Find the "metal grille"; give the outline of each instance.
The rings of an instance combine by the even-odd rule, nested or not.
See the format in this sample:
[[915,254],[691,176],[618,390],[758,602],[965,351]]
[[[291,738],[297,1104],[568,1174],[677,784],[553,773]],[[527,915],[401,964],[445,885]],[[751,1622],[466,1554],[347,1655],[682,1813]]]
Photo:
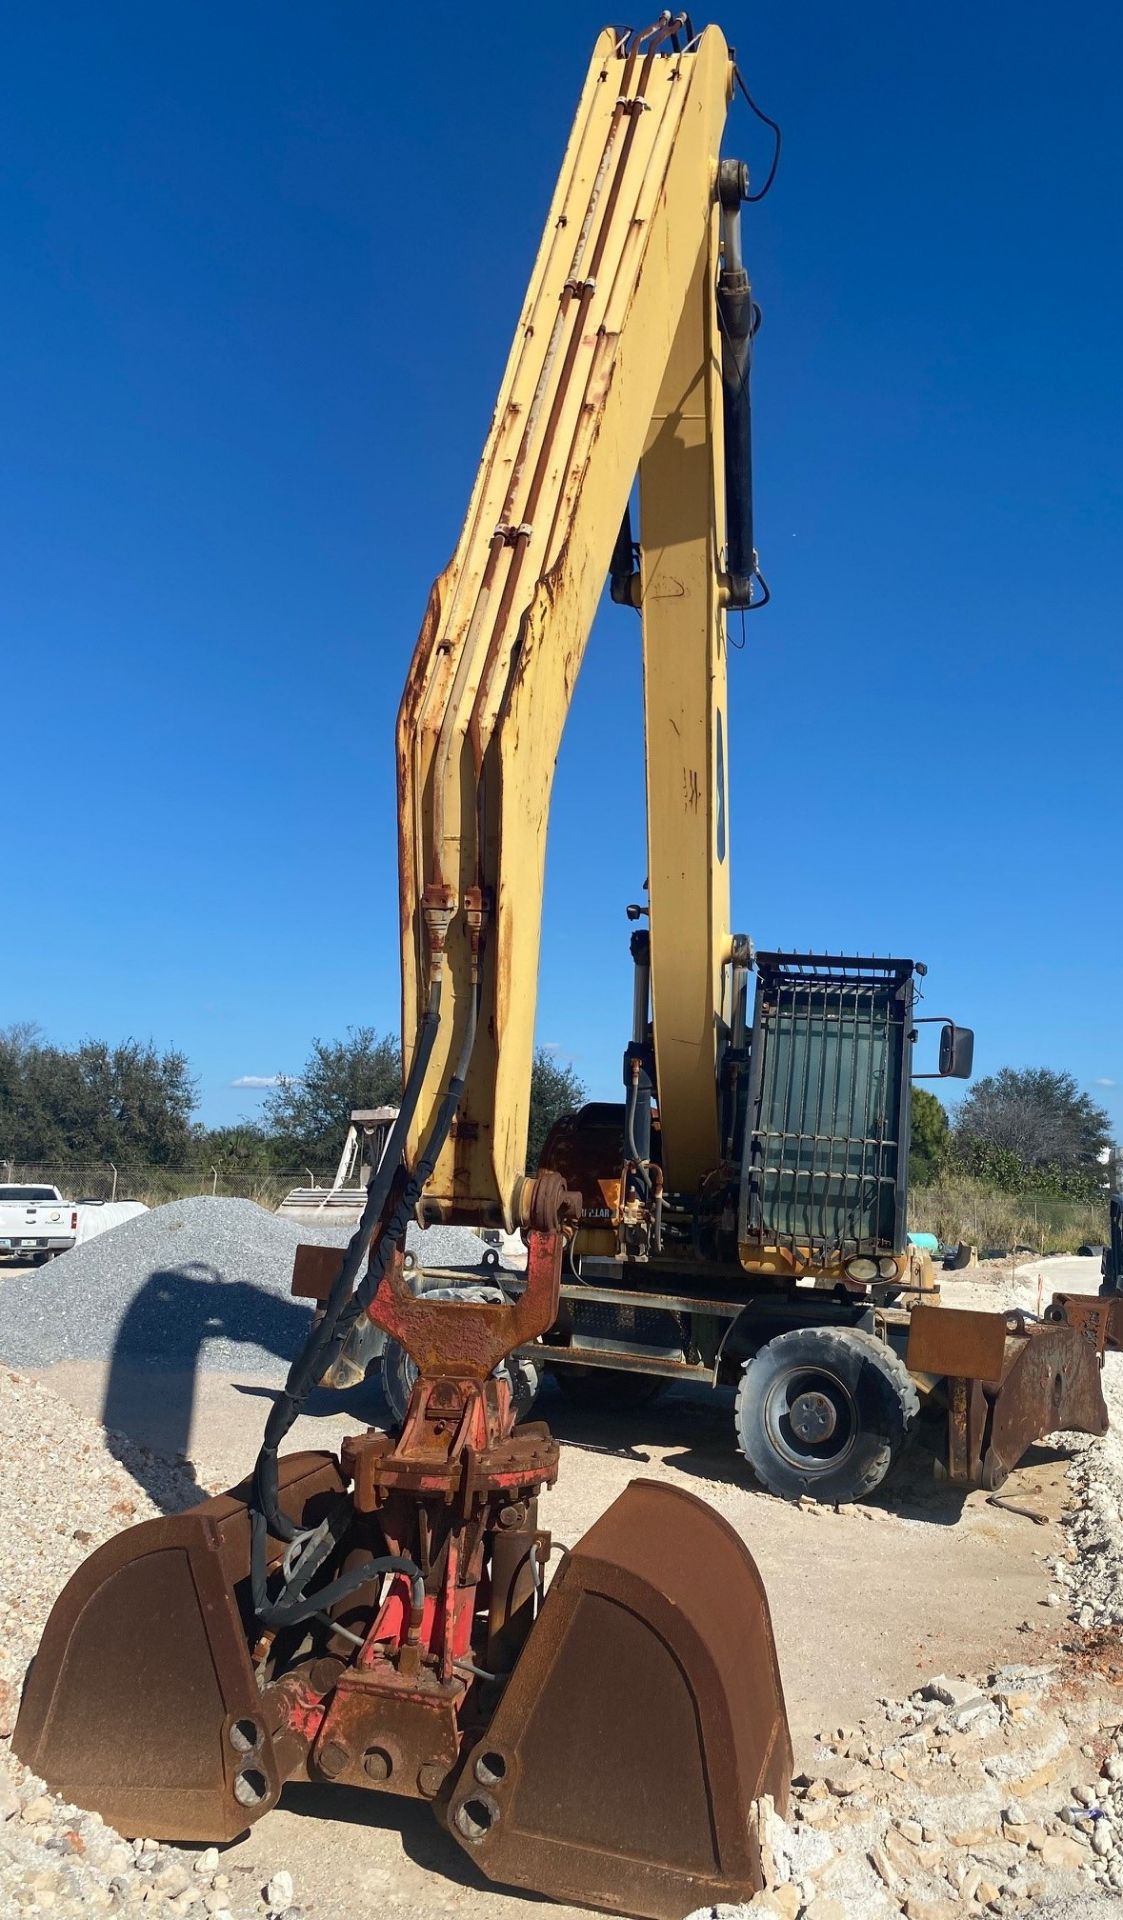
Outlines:
[[903,1234],[905,1158],[901,1148],[909,1111],[905,1058],[911,1018],[913,963],[820,956],[760,955],[753,1030],[749,1114],[742,1173],[741,1236],[752,1244],[808,1247],[818,1254],[892,1251]]
[[572,1305],[573,1329],[571,1344],[574,1349],[611,1351],[622,1346],[631,1352],[657,1355],[683,1353],[684,1344],[683,1320],[679,1314],[637,1306],[576,1303]]

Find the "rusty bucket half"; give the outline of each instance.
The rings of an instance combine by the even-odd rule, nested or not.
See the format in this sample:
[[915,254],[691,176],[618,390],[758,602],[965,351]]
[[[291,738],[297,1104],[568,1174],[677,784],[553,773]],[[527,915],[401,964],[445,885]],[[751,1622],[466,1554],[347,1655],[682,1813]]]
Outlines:
[[767,1600],[754,1560],[733,1528],[703,1500],[666,1484],[636,1479],[563,1561],[485,1736],[471,1752],[448,1804],[450,1830],[489,1878],[612,1911],[675,1920],[700,1905],[745,1901],[763,1885],[755,1803],[765,1793],[785,1808],[791,1772],[790,1740]]
[[[95,1810],[126,1835],[209,1842],[230,1841],[275,1803],[284,1778],[262,1720],[261,1699],[250,1656],[248,1485],[206,1501],[182,1514],[150,1520],[127,1529],[89,1556],[57,1598],[26,1682],[12,1745],[20,1759],[71,1802]],[[318,1453],[287,1456],[282,1462],[281,1505],[292,1519],[311,1526],[344,1487],[335,1457]],[[282,1543],[270,1542],[274,1562],[284,1552]]]

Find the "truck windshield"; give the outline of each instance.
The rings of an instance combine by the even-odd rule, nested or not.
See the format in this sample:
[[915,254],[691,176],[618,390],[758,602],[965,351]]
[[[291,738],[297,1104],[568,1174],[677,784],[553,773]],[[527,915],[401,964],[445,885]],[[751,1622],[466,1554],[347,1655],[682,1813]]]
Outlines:
[[54,1201],[59,1197],[55,1189],[47,1186],[16,1186],[0,1186],[0,1204],[25,1201]]

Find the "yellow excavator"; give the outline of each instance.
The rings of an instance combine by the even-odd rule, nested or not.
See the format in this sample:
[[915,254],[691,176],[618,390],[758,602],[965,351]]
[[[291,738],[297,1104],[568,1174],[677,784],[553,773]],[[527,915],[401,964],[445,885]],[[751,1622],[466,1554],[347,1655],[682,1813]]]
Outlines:
[[[607,30],[597,39],[458,547],[432,589],[397,724],[405,1094],[348,1250],[302,1249],[293,1290],[318,1302],[312,1331],[269,1418],[252,1479],[186,1513],[142,1523],[94,1552],[58,1598],[24,1690],[15,1750],[53,1786],[127,1833],[221,1843],[269,1811],[291,1780],[423,1798],[489,1879],[652,1920],[749,1897],[762,1883],[762,1807],[785,1805],[792,1757],[767,1601],[749,1550],[709,1505],[668,1485],[635,1480],[554,1569],[537,1502],[558,1474],[558,1447],[542,1423],[516,1417],[516,1367],[543,1359],[568,1378],[741,1374],[762,1474],[835,1499],[842,1484],[876,1485],[898,1452],[922,1395],[936,1411],[952,1477],[995,1484],[1037,1433],[1066,1425],[1103,1432],[1102,1325],[941,1311],[929,1263],[905,1239],[908,1086],[917,968],[910,962],[760,954],[730,930],[726,622],[767,599],[752,536],[749,368],[757,315],[740,245],[748,170],[720,152],[740,73],[722,33],[667,12],[646,32]],[[533,1174],[525,1166],[547,819],[561,729],[607,575],[614,601],[641,614],[647,759],[648,901],[635,909],[636,997],[623,1100],[563,1121]],[[336,1455],[279,1451],[312,1386],[359,1377],[377,1335],[397,1341],[416,1374],[398,1433],[356,1433]],[[526,1276],[495,1291],[426,1285],[403,1268],[405,1228],[415,1218],[523,1232]],[[966,1071],[970,1037],[948,1021],[940,1038],[944,1071]]]

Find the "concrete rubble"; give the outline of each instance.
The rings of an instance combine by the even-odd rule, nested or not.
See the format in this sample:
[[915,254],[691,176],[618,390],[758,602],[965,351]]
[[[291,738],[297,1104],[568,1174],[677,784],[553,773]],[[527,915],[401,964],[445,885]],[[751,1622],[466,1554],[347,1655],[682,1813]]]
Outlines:
[[745,1907],[717,1909],[723,1920],[760,1915],[797,1920],[969,1920],[972,1915],[1027,1916],[1029,1920],[1077,1920],[1123,1911],[1123,1355],[1107,1356],[1103,1384],[1113,1429],[1103,1441],[1066,1434],[1072,1502],[1063,1524],[1065,1547],[1048,1562],[1058,1587],[1049,1597],[1074,1624],[1075,1654],[1038,1665],[1009,1664],[982,1676],[935,1674],[904,1701],[881,1700],[878,1711],[852,1728],[823,1728],[811,1766],[796,1780],[789,1822],[769,1817],[770,1887]]

